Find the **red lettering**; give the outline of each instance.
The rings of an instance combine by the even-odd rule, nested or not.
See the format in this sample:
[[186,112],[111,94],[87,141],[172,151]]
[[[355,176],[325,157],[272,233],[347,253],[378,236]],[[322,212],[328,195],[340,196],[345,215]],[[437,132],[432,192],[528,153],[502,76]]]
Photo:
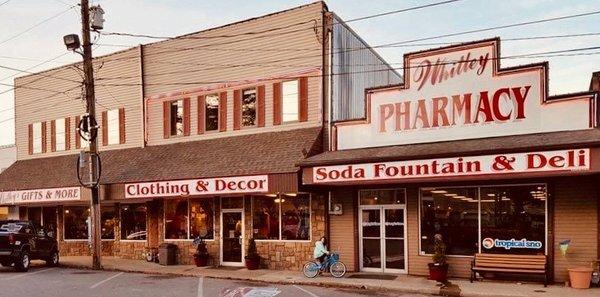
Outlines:
[[[407,130],[411,129],[410,124],[410,101],[403,101],[405,102],[397,103],[395,105],[395,120],[396,126],[395,130],[398,131],[402,130],[402,126],[405,130]],[[402,124],[403,121],[403,126]]]
[[548,164],[553,167],[558,167],[556,168],[564,167],[565,163],[564,164],[565,158],[561,156],[553,156],[548,160]]
[[537,169],[545,167],[547,163],[547,161],[546,157],[542,154],[534,153],[530,153],[532,154],[527,154],[527,169]]
[[531,86],[525,86],[525,91],[523,95],[521,92],[522,87],[515,87],[511,89],[514,94],[515,100],[517,104],[516,105],[516,119],[521,119],[525,118],[525,106],[524,104],[529,91]]
[[492,103],[493,113],[496,119],[501,121],[505,121],[509,120],[512,113],[512,111],[507,114],[508,115],[503,115],[500,109],[500,101],[502,94],[506,94],[510,99],[510,90],[507,88],[501,88],[495,92],[493,96]]
[[442,121],[442,126],[449,126],[449,122],[447,113],[446,112],[446,108],[448,104],[448,98],[446,97],[434,97],[433,99],[432,97],[433,103],[433,112],[432,127],[438,127],[440,126],[438,121],[441,117]]
[[479,123],[480,114],[484,114],[483,115],[485,119],[484,122],[490,122],[494,121],[491,109],[487,91],[482,91],[484,92],[480,92],[479,103],[478,102],[477,112],[475,118],[475,123]]
[[380,115],[379,119],[380,121],[380,125],[379,132],[381,133],[386,132],[386,121],[393,116],[394,106],[393,104],[382,104],[384,105],[380,105]]

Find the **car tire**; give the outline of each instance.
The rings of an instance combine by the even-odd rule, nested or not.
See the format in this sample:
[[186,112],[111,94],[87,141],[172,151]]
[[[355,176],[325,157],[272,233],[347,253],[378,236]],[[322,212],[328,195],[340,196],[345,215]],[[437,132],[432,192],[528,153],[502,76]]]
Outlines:
[[14,267],[15,265],[15,270],[19,272],[26,272],[29,270],[30,264],[30,259],[29,252],[27,251],[23,251],[20,256],[15,262]]
[[55,267],[59,265],[59,252],[55,250],[56,251],[51,252],[50,256],[45,260],[46,264],[46,266],[53,267]]
[[8,261],[2,261],[4,262],[0,262],[0,265],[4,267],[8,267],[12,266],[12,262]]

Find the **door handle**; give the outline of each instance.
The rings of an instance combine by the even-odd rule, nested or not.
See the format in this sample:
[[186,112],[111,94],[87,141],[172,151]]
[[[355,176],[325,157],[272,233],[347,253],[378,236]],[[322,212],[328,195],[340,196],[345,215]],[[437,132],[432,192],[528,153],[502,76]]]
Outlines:
[[242,237],[239,237],[238,240],[239,244],[242,245]]

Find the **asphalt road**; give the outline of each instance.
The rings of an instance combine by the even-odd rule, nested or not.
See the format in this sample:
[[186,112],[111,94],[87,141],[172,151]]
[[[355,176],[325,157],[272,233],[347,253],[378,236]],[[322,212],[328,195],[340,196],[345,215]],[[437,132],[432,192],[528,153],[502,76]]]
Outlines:
[[148,297],[163,297],[168,296],[187,297],[268,297],[275,296],[279,297],[298,296],[318,297],[330,296],[366,297],[379,296],[426,297],[425,295],[401,294],[386,292],[329,288],[299,285],[280,285],[238,281],[204,278],[185,277],[104,271],[97,271],[62,268],[49,268],[41,266],[31,267],[28,273],[17,273],[12,268],[0,267],[0,296],[4,297],[23,296],[31,297],[42,296],[46,297],[105,296]]

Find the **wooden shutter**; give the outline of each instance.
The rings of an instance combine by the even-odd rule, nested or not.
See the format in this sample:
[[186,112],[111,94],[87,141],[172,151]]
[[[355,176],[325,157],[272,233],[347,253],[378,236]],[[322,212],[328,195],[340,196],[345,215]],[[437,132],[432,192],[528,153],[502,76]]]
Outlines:
[[221,92],[219,96],[219,132],[223,132],[227,130],[227,92]]
[[108,144],[108,116],[107,111],[103,111],[102,114],[102,144],[103,146],[107,146]]
[[41,126],[42,128],[42,133],[41,137],[42,139],[42,153],[46,153],[47,151],[47,134],[46,136],[47,130],[47,126],[46,122],[42,122]]
[[242,102],[242,95],[241,90],[234,90],[233,119],[233,129],[238,131],[241,127],[241,117],[242,113],[241,108]]
[[119,108],[119,142],[120,144],[124,144],[126,141],[125,113],[125,108]]
[[29,124],[28,127],[28,149],[29,155],[32,155],[33,153],[33,124]]
[[163,138],[167,140],[170,136],[170,102],[168,101],[164,101],[163,104]]
[[184,98],[183,101],[183,132],[184,136],[189,136],[190,134],[190,98]]
[[75,147],[76,149],[80,149],[81,147],[81,138],[78,129],[81,118],[80,116],[76,116],[75,119],[75,125],[76,129],[74,130],[75,138]]
[[273,84],[273,125],[280,125],[282,120],[282,84],[279,82]]
[[266,86],[262,85],[257,87],[257,115],[258,119],[257,121],[258,127],[264,127],[265,125],[265,87]]
[[71,142],[70,143],[71,137],[71,132],[70,117],[66,117],[68,118],[65,118],[65,135],[65,150],[70,150],[70,146]]
[[197,132],[198,134],[202,134],[204,133],[206,128],[205,125],[206,121],[205,120],[205,97],[206,96],[202,95],[198,97],[197,102],[198,106],[197,113],[197,123],[198,127]]
[[50,127],[51,137],[51,152],[55,152],[56,150],[56,124],[55,120],[52,120],[51,123]]
[[299,121],[302,122],[306,122],[308,119],[308,79],[307,77],[303,77],[299,79],[299,88],[298,92],[299,96]]

